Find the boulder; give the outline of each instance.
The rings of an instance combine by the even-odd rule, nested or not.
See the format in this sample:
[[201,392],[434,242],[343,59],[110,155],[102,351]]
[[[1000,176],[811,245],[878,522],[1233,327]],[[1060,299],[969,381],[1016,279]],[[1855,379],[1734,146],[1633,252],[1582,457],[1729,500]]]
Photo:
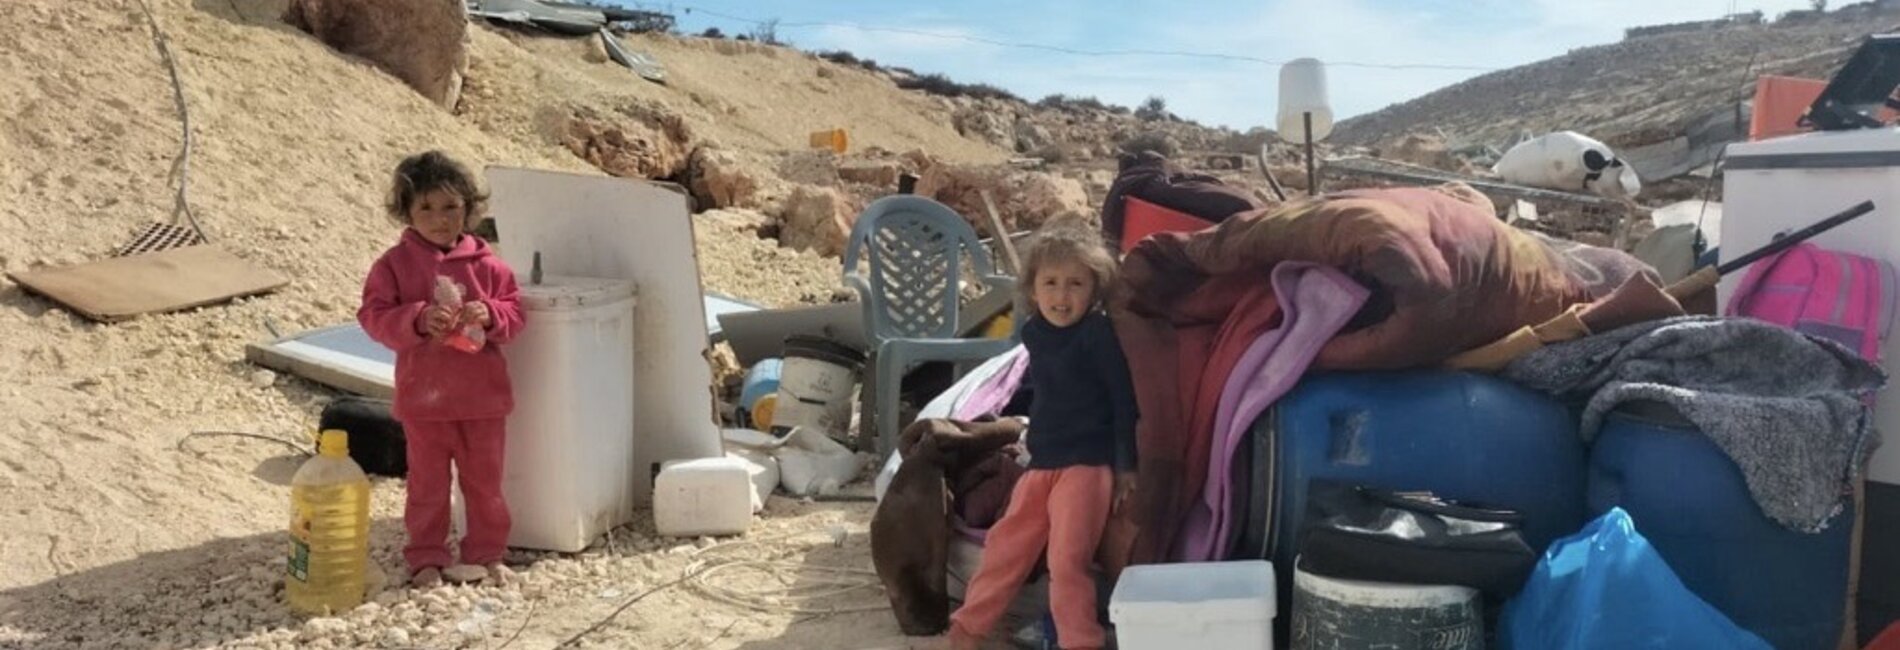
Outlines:
[[898,181],[899,175],[903,172],[902,165],[896,161],[856,161],[839,166],[837,170],[839,176],[843,181],[889,188],[894,188]]
[[699,209],[705,210],[736,207],[757,208],[760,204],[762,189],[771,181],[768,173],[759,167],[748,164],[733,152],[709,147],[701,147],[693,153],[689,161],[689,188]]
[[1010,224],[1011,216],[1003,207],[1012,194],[1008,180],[1009,170],[1004,168],[949,164],[937,164],[923,171],[915,188],[915,194],[929,197],[951,208],[981,232],[986,232],[983,201],[979,192],[988,189],[1006,226]]
[[789,153],[782,157],[778,165],[778,175],[786,181],[799,184],[829,186],[840,183],[839,167],[837,155],[828,150],[806,150]]
[[616,108],[610,114],[585,105],[574,105],[562,128],[559,141],[570,151],[607,173],[620,177],[655,179],[674,178],[686,170],[693,136],[684,119],[657,104],[634,102]]
[[786,200],[780,222],[779,240],[782,245],[798,250],[809,251],[828,256],[838,256],[842,254],[846,240],[858,214],[863,209],[855,200],[836,188],[801,185],[794,189]]
[[920,173],[934,166],[936,162],[925,149],[918,148],[909,150],[899,155],[899,158],[908,163],[910,171]]
[[439,106],[452,111],[459,100],[468,65],[468,21],[463,0],[290,0],[282,17],[286,23],[309,34],[339,52],[363,58],[396,77]]
[[961,136],[989,143],[1007,149],[1014,149],[1015,145],[1011,124],[998,114],[987,110],[966,108],[957,112],[953,119],[953,126]]
[[1038,172],[1019,174],[1013,199],[1010,203],[1018,208],[1015,212],[1017,228],[1036,228],[1051,221],[1064,218],[1085,218],[1093,211],[1085,188],[1081,181]]
[[1033,152],[1049,146],[1054,143],[1054,138],[1048,128],[1027,118],[1020,118],[1014,124],[1014,140],[1015,150],[1021,153]]

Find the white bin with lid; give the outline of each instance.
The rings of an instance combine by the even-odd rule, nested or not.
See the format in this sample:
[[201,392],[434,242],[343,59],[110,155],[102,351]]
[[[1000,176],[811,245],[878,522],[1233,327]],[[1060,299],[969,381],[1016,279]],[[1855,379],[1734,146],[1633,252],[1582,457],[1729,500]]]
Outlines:
[[540,285],[531,285],[523,275],[520,290],[527,325],[521,335],[504,347],[517,404],[509,419],[504,485],[513,523],[509,546],[575,553],[612,528],[631,522],[642,459],[636,457],[633,404],[635,287],[630,281],[558,276],[545,277]]
[[1124,650],[1150,650],[1238,648],[1269,649],[1273,647],[1272,623],[1276,612],[1276,586],[1274,568],[1270,561],[1244,561],[1130,566],[1121,574],[1110,599],[1109,614],[1116,627],[1117,644]]

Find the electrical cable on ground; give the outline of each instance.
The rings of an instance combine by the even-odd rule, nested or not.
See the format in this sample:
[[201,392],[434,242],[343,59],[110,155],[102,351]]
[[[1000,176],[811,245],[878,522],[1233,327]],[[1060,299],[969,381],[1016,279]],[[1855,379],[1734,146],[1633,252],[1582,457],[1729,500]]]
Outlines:
[[174,161],[170,174],[177,182],[172,221],[175,226],[181,214],[201,240],[208,242],[210,238],[206,236],[190,207],[188,199],[189,181],[189,163],[193,145],[190,116],[175,58],[169,47],[169,39],[160,26],[147,0],[138,1],[150,24],[154,43],[170,75],[175,105],[181,121],[181,149]]

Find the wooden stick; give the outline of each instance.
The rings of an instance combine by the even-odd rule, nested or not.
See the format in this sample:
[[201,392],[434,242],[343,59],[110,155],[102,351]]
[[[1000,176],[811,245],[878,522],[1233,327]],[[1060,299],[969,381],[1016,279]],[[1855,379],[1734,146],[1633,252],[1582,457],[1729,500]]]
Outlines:
[[987,222],[992,235],[997,241],[1003,253],[1005,269],[1011,276],[1020,273],[1021,265],[1020,259],[1007,230],[1004,226],[1002,221],[987,190],[980,190],[979,194],[983,201],[986,209]]

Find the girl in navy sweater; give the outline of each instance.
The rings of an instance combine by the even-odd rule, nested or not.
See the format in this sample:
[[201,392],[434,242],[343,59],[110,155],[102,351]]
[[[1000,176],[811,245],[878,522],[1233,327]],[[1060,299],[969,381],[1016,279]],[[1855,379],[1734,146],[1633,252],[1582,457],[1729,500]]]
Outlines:
[[1046,548],[1050,583],[1050,604],[1062,648],[1102,648],[1106,637],[1097,619],[1096,592],[1089,567],[1111,512],[1118,510],[1134,490],[1136,407],[1129,370],[1109,318],[1102,311],[1105,295],[1114,282],[1116,264],[1092,230],[1054,223],[1039,233],[1026,256],[1020,287],[1037,312],[1024,325],[1020,334],[1029,356],[1028,380],[1033,392],[1028,436],[1029,470],[1017,483],[1004,517],[989,531],[981,565],[968,587],[965,602],[952,617],[951,641],[954,648],[975,648],[995,625]]

